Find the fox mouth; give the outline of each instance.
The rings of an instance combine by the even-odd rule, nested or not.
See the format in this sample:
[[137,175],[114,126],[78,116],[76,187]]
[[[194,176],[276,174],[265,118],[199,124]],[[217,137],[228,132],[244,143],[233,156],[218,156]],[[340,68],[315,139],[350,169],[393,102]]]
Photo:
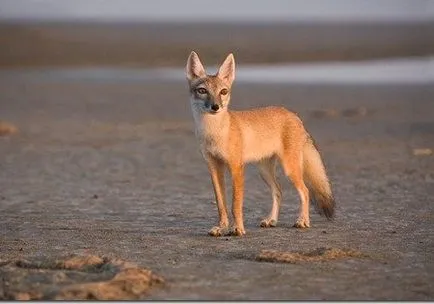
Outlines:
[[217,110],[209,109],[207,109],[207,112],[210,114],[214,115],[219,113],[219,111],[220,113],[222,109],[221,108]]
[[223,111],[224,108],[220,106],[218,109],[215,109],[207,107],[205,108],[205,112],[212,115],[215,115]]

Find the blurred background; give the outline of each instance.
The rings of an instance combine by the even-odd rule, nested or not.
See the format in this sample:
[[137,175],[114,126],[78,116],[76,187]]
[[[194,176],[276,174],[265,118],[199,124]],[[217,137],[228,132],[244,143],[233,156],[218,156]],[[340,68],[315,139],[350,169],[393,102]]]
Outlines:
[[191,49],[195,49],[210,63],[220,62],[229,51],[234,52],[238,63],[286,63],[290,62],[360,60],[391,57],[425,56],[434,53],[434,2],[427,0],[316,0],[307,1],[291,0],[250,1],[246,0],[234,1],[165,0],[155,1],[121,0],[0,0],[0,67],[4,68],[28,66],[117,66],[130,67],[183,66]]

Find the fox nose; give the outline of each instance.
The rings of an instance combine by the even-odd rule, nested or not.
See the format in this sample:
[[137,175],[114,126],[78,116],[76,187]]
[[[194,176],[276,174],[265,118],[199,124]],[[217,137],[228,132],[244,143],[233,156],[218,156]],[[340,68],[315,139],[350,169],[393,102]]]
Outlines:
[[219,105],[217,104],[213,104],[211,107],[212,110],[214,111],[218,111],[219,109]]

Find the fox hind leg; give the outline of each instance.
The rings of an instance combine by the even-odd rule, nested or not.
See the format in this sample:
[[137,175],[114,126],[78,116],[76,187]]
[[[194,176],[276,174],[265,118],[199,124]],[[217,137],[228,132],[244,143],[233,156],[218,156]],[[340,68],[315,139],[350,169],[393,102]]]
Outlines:
[[279,213],[281,202],[282,193],[281,188],[276,178],[276,158],[274,155],[273,157],[261,160],[258,164],[260,175],[264,181],[269,187],[271,191],[272,199],[272,207],[270,212],[268,216],[261,221],[260,226],[265,228],[270,227],[274,227],[277,225]]
[[300,228],[310,228],[309,207],[309,191],[304,182],[303,175],[303,163],[302,152],[299,153],[288,153],[283,156],[282,163],[285,174],[287,175],[294,185],[300,197],[300,202],[299,215],[293,227]]

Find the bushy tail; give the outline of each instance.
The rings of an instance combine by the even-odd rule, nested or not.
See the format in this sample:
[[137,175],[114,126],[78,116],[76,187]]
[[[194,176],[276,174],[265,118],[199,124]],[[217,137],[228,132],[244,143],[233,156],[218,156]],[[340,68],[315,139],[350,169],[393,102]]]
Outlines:
[[334,216],[335,206],[335,202],[331,188],[331,186],[327,176],[325,168],[320,155],[311,138],[306,144],[303,152],[304,178],[310,191],[310,197],[312,202],[314,202],[320,214],[330,219]]

